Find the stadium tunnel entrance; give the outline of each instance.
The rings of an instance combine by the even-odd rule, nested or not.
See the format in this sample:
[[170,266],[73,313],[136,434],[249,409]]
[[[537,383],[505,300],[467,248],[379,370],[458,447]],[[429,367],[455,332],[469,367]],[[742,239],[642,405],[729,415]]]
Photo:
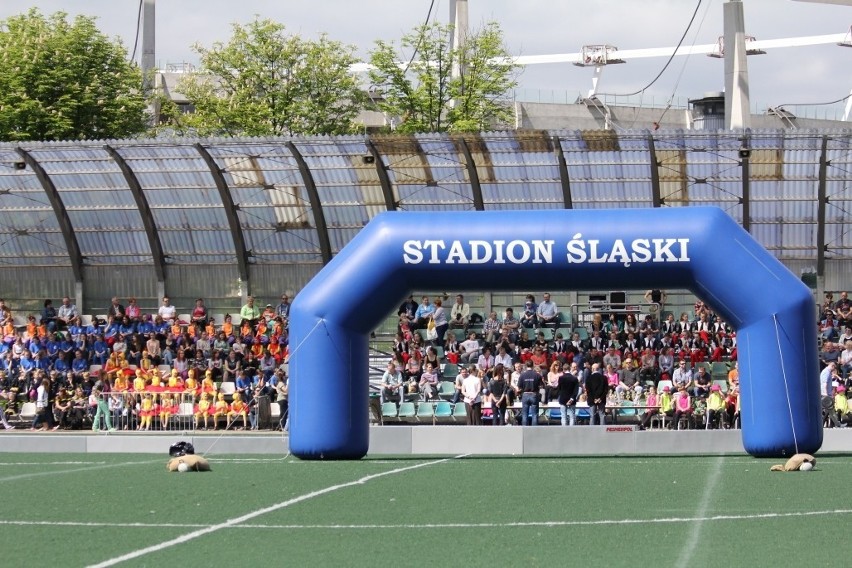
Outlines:
[[413,289],[454,289],[504,291],[535,289],[623,289],[682,288],[691,290],[737,329],[743,446],[752,456],[782,456],[818,450],[822,443],[822,420],[818,380],[817,343],[813,328],[815,305],[810,290],[721,209],[709,207],[647,209],[465,212],[388,212],[377,215],[297,296],[291,308],[290,409],[290,451],[301,459],[358,459],[367,454],[369,440],[368,397],[368,335]]

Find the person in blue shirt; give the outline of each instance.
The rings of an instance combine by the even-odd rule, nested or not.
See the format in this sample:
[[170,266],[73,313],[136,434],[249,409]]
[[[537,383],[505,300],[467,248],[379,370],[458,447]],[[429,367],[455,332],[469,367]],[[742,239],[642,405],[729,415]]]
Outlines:
[[119,325],[119,333],[125,336],[129,336],[136,332],[136,327],[134,323],[126,316],[125,316]]
[[167,321],[163,320],[161,316],[157,315],[155,318],[153,325],[154,325],[154,330],[158,336],[162,336],[163,340],[170,331],[170,325]]
[[53,363],[53,372],[57,373],[64,376],[70,369],[68,364],[61,358],[57,358]]
[[70,362],[72,360],[74,351],[75,351],[76,347],[73,341],[71,341],[67,333],[60,342],[59,352],[58,357],[63,358],[66,362]]
[[[55,333],[50,334],[44,347],[46,349],[48,356],[52,357],[56,357],[59,355],[60,347],[60,343],[59,339]],[[37,352],[39,347],[34,347],[31,342],[30,350],[33,352]]]
[[427,327],[430,317],[435,312],[435,306],[431,304],[428,296],[423,296],[421,304],[418,307],[415,313],[415,322],[411,329],[423,329]]
[[237,371],[235,384],[236,392],[240,394],[243,400],[247,400],[250,396],[250,391],[252,383],[251,378],[246,376],[242,369]]
[[103,335],[98,335],[92,347],[92,355],[91,359],[93,364],[101,365],[105,365],[109,355],[109,347]]
[[82,351],[78,350],[75,352],[75,356],[71,364],[71,369],[75,375],[77,375],[82,379],[82,373],[88,370],[89,366],[88,362],[84,357]]
[[22,375],[26,375],[30,374],[35,371],[36,367],[36,363],[31,354],[29,350],[25,350],[22,354],[19,360],[19,365]]
[[110,316],[105,327],[103,335],[108,345],[110,345],[117,339],[119,332],[120,325]]
[[156,331],[153,323],[150,318],[150,315],[147,315],[144,320],[137,325],[137,332],[147,337],[151,333],[155,333]]

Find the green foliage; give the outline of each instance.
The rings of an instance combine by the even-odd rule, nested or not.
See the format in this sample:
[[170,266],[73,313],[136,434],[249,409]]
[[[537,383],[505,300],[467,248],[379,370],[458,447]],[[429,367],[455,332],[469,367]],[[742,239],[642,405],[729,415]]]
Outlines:
[[[462,46],[450,49],[452,27],[438,24],[420,26],[400,40],[401,49],[413,54],[405,58],[393,43],[378,41],[369,59],[374,68],[370,73],[371,82],[381,91],[382,98],[377,104],[382,112],[401,119],[397,130],[404,133],[458,131],[480,131],[502,126],[511,120],[511,109],[507,102],[507,94],[517,85],[516,76],[517,67],[510,63],[510,56],[503,42],[502,30],[493,21],[469,36]],[[459,73],[452,73],[457,66]],[[401,66],[400,61],[409,63]]]
[[107,139],[128,137],[146,131],[146,103],[141,92],[141,73],[127,61],[127,52],[118,40],[111,40],[96,28],[94,18],[78,15],[71,23],[66,13],[58,12],[46,17],[35,8],[27,13],[11,17],[0,24],[0,139],[10,141],[33,140]]
[[232,36],[227,44],[215,43],[209,50],[197,44],[193,47],[200,56],[202,71],[191,75],[181,82],[178,88],[196,108],[194,113],[180,115],[171,113],[172,126],[177,132],[203,135],[250,136],[307,134],[340,134],[354,131],[355,119],[362,106],[364,96],[349,68],[357,61],[353,48],[329,39],[323,34],[317,41],[306,40],[297,35],[286,35],[284,26],[268,19],[256,19],[245,27],[234,23]]

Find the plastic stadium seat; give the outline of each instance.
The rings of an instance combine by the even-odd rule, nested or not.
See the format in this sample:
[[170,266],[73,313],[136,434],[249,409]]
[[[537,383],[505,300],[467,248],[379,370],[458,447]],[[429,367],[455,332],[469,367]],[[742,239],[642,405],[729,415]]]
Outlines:
[[82,325],[87,326],[92,325],[93,321],[93,316],[89,314],[83,314],[80,316]]
[[388,418],[396,418],[398,411],[396,403],[389,401],[382,404],[381,410],[383,419]]
[[442,372],[443,379],[446,381],[451,381],[455,379],[459,372],[458,365],[451,363],[447,363],[443,365]]
[[220,386],[219,393],[226,395],[232,395],[236,392],[235,383],[230,381],[228,382],[222,382]]
[[211,314],[211,317],[215,326],[220,327],[224,322],[225,314],[223,313],[219,313],[215,314]]
[[589,339],[589,335],[588,331],[585,327],[581,326],[577,327],[575,327],[573,331],[578,334],[581,341],[585,341]]
[[728,384],[727,379],[714,379],[712,384],[720,386],[720,389],[723,394],[727,394],[728,388]]
[[550,327],[542,327],[536,332],[536,336],[540,332],[543,336],[546,341],[551,341],[554,337],[554,329]]
[[36,404],[32,402],[27,402],[22,404],[19,414],[19,418],[24,421],[31,421],[36,417],[37,411]]
[[186,313],[188,314],[178,314],[177,317],[177,322],[181,325],[189,325],[191,322],[191,314]]
[[466,407],[465,403],[461,402],[457,402],[453,407],[453,412],[452,417],[457,421],[461,420],[466,422],[467,418],[467,414]]
[[416,410],[415,406],[413,402],[402,402],[399,406],[398,412],[397,416],[401,419],[406,418],[412,418],[416,416]]
[[430,402],[421,402],[417,408],[417,412],[416,417],[418,421],[430,422],[434,423],[434,404]]
[[670,390],[673,389],[673,382],[670,380],[662,380],[658,382],[657,389],[659,393],[663,392],[664,387],[669,387]]
[[434,411],[434,415],[436,419],[440,420],[442,419],[446,420],[451,418],[453,413],[452,406],[449,402],[445,401],[441,401],[436,403]]
[[451,398],[455,393],[455,386],[454,382],[450,381],[442,381],[439,383],[438,396],[442,398]]
[[98,377],[100,374],[102,369],[102,365],[95,364],[91,365],[90,365],[88,370],[90,374],[94,377]]

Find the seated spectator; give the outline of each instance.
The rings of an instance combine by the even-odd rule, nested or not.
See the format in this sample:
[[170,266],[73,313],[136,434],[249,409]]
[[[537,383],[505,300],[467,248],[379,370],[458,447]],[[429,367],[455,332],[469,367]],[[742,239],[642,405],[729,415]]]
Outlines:
[[128,317],[130,321],[138,324],[142,321],[143,317],[139,306],[135,297],[128,298],[128,304],[125,308],[125,312],[124,315]]
[[619,382],[615,389],[616,396],[619,398],[629,398],[636,401],[642,394],[644,390],[639,378],[639,373],[632,363],[632,359],[627,359],[619,373]]
[[55,320],[57,329],[65,329],[79,320],[79,314],[75,305],[71,303],[70,297],[65,296],[62,301],[62,304],[58,310],[57,315]]
[[431,362],[426,362],[424,371],[420,376],[419,383],[418,383],[421,399],[421,400],[426,401],[432,400],[437,397],[437,390],[439,381],[438,372]]
[[557,305],[551,301],[550,293],[543,293],[543,301],[538,306],[536,312],[536,317],[538,321],[538,325],[542,327],[549,326],[556,327],[558,328],[560,323],[558,309]]
[[490,347],[487,345],[482,349],[482,354],[478,357],[476,365],[477,369],[485,373],[490,372],[494,367],[496,363]]
[[170,299],[168,296],[164,296],[162,301],[162,305],[159,307],[157,315],[159,315],[163,322],[164,322],[170,326],[175,322],[177,314],[176,313],[176,308],[170,303]]
[[202,298],[198,298],[195,302],[195,306],[190,315],[190,323],[199,328],[203,329],[207,326],[208,320],[208,312],[206,307]]
[[[51,299],[44,300],[43,309],[41,313],[41,324],[46,326],[48,332],[55,332],[57,328],[57,320],[58,314],[52,303]],[[36,321],[34,317],[32,321]]]
[[647,407],[646,411],[642,414],[639,420],[639,430],[645,430],[650,427],[650,423],[654,416],[660,413],[660,409],[659,396],[658,398],[656,387],[651,386],[645,399],[645,406]]
[[468,303],[464,302],[464,296],[461,294],[457,294],[455,301],[450,310],[449,327],[451,329],[463,329],[465,333],[469,324],[470,314],[470,307]]
[[468,339],[460,344],[460,362],[463,364],[470,364],[477,361],[480,353],[480,345],[477,339],[474,331],[468,334]]
[[532,295],[527,295],[525,301],[520,319],[521,325],[526,328],[533,328],[538,327],[538,322],[537,313],[538,307]]
[[445,357],[449,362],[457,365],[459,362],[460,353],[461,349],[454,333],[450,331],[447,335],[447,340],[444,346],[444,353]]
[[725,402],[721,393],[721,389],[719,385],[712,385],[707,401],[705,424],[706,429],[716,429],[721,427],[722,417],[725,407]]
[[686,429],[690,429],[693,411],[692,402],[686,388],[681,387],[678,391],[678,393],[674,400],[673,430],[677,430],[680,429],[680,420],[683,416],[687,419]]
[[694,377],[694,396],[697,398],[705,398],[709,395],[712,382],[712,378],[704,366],[699,366]]
[[680,388],[688,389],[692,387],[693,383],[692,371],[687,367],[685,361],[681,360],[673,373],[672,380],[676,390],[680,390]]
[[421,303],[417,308],[415,314],[415,320],[411,326],[411,330],[422,329],[426,329],[433,313],[436,307],[430,303],[429,297],[424,295]]
[[495,311],[491,311],[483,323],[483,329],[482,333],[485,343],[490,345],[495,342],[500,333],[501,324],[497,318],[497,314]]
[[610,364],[606,364],[604,373],[603,373],[607,383],[610,392],[614,392],[620,382],[620,378],[618,374],[616,369]]

